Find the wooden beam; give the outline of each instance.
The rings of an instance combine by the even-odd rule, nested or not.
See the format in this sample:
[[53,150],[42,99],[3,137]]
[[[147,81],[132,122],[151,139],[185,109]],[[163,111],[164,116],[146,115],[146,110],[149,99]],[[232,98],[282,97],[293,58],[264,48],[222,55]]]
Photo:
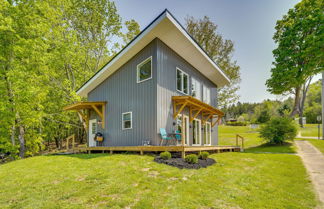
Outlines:
[[208,115],[205,119],[202,120],[202,124],[205,124],[207,120],[208,121],[211,117],[212,119],[213,114]]
[[173,116],[175,120],[178,115],[179,114],[180,114],[187,104],[189,102],[185,102],[185,104],[184,102],[178,111],[174,110],[174,116]]
[[100,106],[102,107],[102,115],[103,113],[102,122],[102,128],[105,128],[105,113],[106,115],[105,110],[105,105]]
[[103,118],[103,114],[95,105],[91,105],[92,107],[95,111],[100,117],[102,119]]
[[220,121],[221,117],[217,117],[219,118],[213,123],[212,122],[212,127],[213,127]]
[[203,109],[204,108],[200,108],[193,116],[190,120],[190,123],[193,122],[193,121],[199,114]]

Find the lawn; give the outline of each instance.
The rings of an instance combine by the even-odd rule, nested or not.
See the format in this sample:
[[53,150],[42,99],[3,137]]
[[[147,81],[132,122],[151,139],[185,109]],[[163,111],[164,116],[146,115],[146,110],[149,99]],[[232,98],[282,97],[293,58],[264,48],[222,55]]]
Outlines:
[[249,152],[256,153],[260,152],[283,153],[295,153],[296,149],[292,142],[286,143],[283,145],[267,145],[263,139],[259,137],[259,133],[257,129],[252,129],[248,126],[227,126],[221,125],[223,126],[219,126],[219,144],[222,145],[236,145],[236,134],[238,134],[244,137],[244,142],[245,152]]
[[39,156],[0,165],[0,208],[244,208],[248,209],[255,208],[314,208],[317,202],[299,156],[283,154],[228,153],[227,153],[211,155],[218,163],[207,168],[196,170],[184,170],[153,162],[153,157],[147,156],[120,154],[111,155],[107,154],[84,154],[65,156]]
[[300,130],[301,136],[308,137],[317,137],[318,135],[318,125],[316,124],[307,124],[303,127],[305,128],[300,128]]
[[297,139],[300,140],[306,140],[308,141],[313,145],[320,151],[324,154],[324,140],[312,139]]

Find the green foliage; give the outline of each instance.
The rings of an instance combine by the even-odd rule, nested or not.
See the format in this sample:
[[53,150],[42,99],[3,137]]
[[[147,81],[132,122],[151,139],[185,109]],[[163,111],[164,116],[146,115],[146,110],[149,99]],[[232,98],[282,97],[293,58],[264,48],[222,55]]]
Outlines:
[[293,93],[295,96],[295,102],[292,115],[298,113],[302,115],[304,106],[305,96],[307,93],[308,86],[313,76],[317,74],[323,70],[324,52],[323,54],[324,40],[324,26],[323,22],[324,16],[323,12],[324,8],[322,0],[302,0],[300,3],[296,4],[294,8],[289,10],[287,15],[283,16],[282,20],[277,21],[276,28],[275,26],[276,31],[273,38],[277,45],[277,48],[272,52],[275,59],[273,65],[275,66],[271,70],[271,78],[267,80],[266,84],[269,92],[276,94],[280,94]]
[[218,65],[225,73],[230,79],[230,84],[224,87],[219,88],[218,95],[218,105],[223,108],[235,103],[238,99],[237,91],[239,90],[240,76],[240,68],[237,63],[232,57],[234,50],[234,44],[231,40],[227,40],[223,38],[221,34],[218,33],[217,29],[217,25],[211,21],[209,17],[206,16],[202,19],[195,19],[192,17],[188,17],[186,20],[186,29],[207,53]]
[[225,125],[232,126],[244,126],[248,125],[248,122],[242,121],[232,121],[234,122],[229,121],[225,123],[227,124]]
[[261,127],[260,132],[260,136],[265,139],[265,140],[271,144],[282,144],[286,141],[288,140],[292,140],[296,137],[297,133],[297,127],[295,122],[289,118],[281,117],[277,117],[272,119],[263,126]]
[[321,105],[321,80],[318,80],[318,81],[314,83],[309,86],[309,92],[308,90],[305,106],[304,116],[306,117],[307,123],[314,123],[312,124],[318,123],[317,118],[317,116],[321,115],[322,108]]
[[198,163],[198,156],[195,154],[190,154],[185,156],[185,160],[187,163],[194,164]]
[[161,152],[160,155],[161,158],[165,160],[171,159],[172,156],[170,152],[166,151],[165,152]]
[[0,1],[0,99],[0,137],[13,145],[20,144],[20,157],[31,156],[44,149],[44,141],[50,143],[55,140],[59,146],[62,139],[82,128],[82,124],[76,114],[62,111],[64,106],[80,100],[75,91],[86,81],[125,44],[139,32],[139,25],[133,20],[123,22],[119,15],[114,2],[107,0],[81,1],[67,0],[59,0],[55,1],[47,0],[37,1]]
[[198,157],[199,159],[206,160],[208,158],[209,154],[207,151],[203,151],[205,152],[201,152]]
[[271,117],[267,110],[263,110],[258,117],[257,120],[258,123],[265,123],[270,120],[270,116]]

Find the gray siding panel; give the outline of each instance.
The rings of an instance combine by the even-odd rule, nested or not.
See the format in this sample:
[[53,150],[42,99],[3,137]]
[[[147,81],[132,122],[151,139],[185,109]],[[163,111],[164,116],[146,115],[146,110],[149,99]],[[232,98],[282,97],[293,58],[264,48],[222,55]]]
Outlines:
[[[177,67],[189,74],[189,85],[190,87],[192,77],[200,81],[200,83],[210,88],[211,92],[211,105],[217,108],[217,86],[215,85],[187,62],[170,48],[160,40],[157,40],[157,104],[157,131],[160,128],[166,128],[167,132],[173,132],[175,128],[174,124],[175,120],[173,120],[173,110],[171,97],[184,95],[176,90],[176,69]],[[212,145],[218,145],[218,127],[214,126],[212,130]],[[192,143],[192,128],[190,128],[190,146]],[[185,110],[186,114],[188,114],[188,110]]]
[[[151,140],[152,144],[156,144],[156,110],[156,62],[156,41],[155,39],[111,76],[109,77],[92,91],[88,95],[88,101],[107,101],[105,116],[106,118],[105,130],[99,129],[104,135],[104,146],[135,146],[142,145],[144,140]],[[152,79],[145,81],[141,83],[137,83],[136,77],[137,65],[150,56],[152,56],[153,67],[152,70]],[[122,113],[132,111],[133,120],[132,129],[126,130],[122,130]],[[91,118],[96,117],[91,113]]]

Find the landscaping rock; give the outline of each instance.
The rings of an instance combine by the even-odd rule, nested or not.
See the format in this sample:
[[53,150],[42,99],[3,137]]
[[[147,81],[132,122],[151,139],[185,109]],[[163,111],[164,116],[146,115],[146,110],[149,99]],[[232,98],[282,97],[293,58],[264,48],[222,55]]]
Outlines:
[[194,164],[187,163],[183,158],[173,158],[165,160],[163,159],[159,156],[158,156],[156,157],[155,157],[154,161],[158,163],[161,163],[176,167],[182,169],[184,168],[189,169],[194,169],[205,168],[212,165],[216,163],[216,162],[214,159],[208,158],[205,160],[198,159],[198,163]]

